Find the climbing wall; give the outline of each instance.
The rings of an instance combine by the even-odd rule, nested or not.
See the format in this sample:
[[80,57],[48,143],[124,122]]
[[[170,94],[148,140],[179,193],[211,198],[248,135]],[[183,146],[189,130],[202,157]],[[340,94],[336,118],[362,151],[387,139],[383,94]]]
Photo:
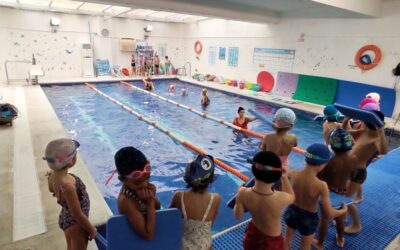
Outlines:
[[337,87],[337,80],[335,79],[314,76],[304,75],[299,75],[298,85],[292,99],[295,99],[313,103],[323,105],[332,104],[335,98]]
[[292,98],[296,90],[298,83],[299,75],[294,73],[280,72],[278,72],[277,81],[277,83],[273,92],[278,95],[290,98]]

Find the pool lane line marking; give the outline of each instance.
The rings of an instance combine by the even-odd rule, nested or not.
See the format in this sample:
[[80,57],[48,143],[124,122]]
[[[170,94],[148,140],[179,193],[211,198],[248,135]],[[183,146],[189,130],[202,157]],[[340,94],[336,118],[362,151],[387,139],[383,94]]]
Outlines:
[[[89,83],[85,83],[85,87],[86,86],[101,95],[109,100],[125,109],[142,120],[152,125],[163,132],[177,141],[182,145],[191,150],[199,154],[204,155],[208,153],[195,146],[189,142],[181,139],[176,135],[168,130],[162,127],[155,122],[133,110],[127,106],[123,104],[117,100],[107,95],[99,90]],[[231,172],[233,174],[245,182],[246,182],[250,179],[239,171],[231,167],[217,158],[214,158],[214,162],[219,166],[227,171]],[[109,179],[117,172],[114,170],[111,177]],[[104,184],[107,185],[108,183]]]
[[[157,98],[165,101],[172,104],[176,105],[177,107],[181,107],[194,113],[195,113],[204,118],[208,118],[209,119],[225,125],[241,132],[252,136],[258,138],[263,139],[265,136],[265,134],[259,133],[248,129],[244,129],[231,123],[224,120],[225,119],[218,118],[204,112],[199,111],[193,108],[177,102],[166,98],[149,91],[145,90],[144,90],[129,83],[124,81],[120,81],[120,83],[124,85],[132,88],[140,92],[145,93]],[[305,151],[302,149],[294,146],[293,151],[294,151],[298,153],[304,154]]]
[[26,103],[26,95],[22,87],[17,87],[15,94],[15,104],[22,115],[14,121],[14,151],[13,170],[14,174],[13,179],[13,189],[14,194],[13,203],[14,207],[13,218],[13,241],[20,240],[47,232],[39,181],[33,148],[31,130],[28,111]]

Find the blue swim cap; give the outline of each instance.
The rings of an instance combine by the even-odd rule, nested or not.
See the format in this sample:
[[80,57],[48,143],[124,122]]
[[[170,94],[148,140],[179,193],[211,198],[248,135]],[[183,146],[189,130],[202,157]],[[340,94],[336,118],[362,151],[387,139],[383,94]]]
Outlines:
[[340,115],[340,114],[336,108],[335,106],[331,105],[326,105],[324,109],[324,120],[337,120]]
[[215,164],[212,156],[208,155],[197,155],[193,160],[186,165],[184,179],[191,187],[202,187],[207,185],[213,181]]
[[305,153],[305,162],[311,165],[321,165],[326,163],[331,159],[333,155],[327,146],[323,144],[317,143],[308,146]]
[[334,149],[338,149],[340,150],[347,151],[351,149],[353,145],[353,138],[346,130],[339,128],[340,129],[333,130],[330,134],[329,142],[330,146]]

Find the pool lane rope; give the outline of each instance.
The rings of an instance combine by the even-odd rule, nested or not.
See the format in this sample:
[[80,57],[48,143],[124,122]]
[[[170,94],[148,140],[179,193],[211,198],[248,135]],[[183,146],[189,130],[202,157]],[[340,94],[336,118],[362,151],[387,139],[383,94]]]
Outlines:
[[[263,139],[265,136],[265,134],[259,133],[248,129],[244,129],[231,123],[224,120],[225,119],[218,118],[204,112],[199,111],[193,108],[177,102],[166,98],[149,91],[144,90],[129,83],[124,81],[120,81],[120,83],[132,88],[140,92],[148,94],[159,99],[175,105],[178,107],[180,107],[190,111],[198,115],[211,120],[215,121],[219,123],[227,126],[246,134],[259,138]],[[294,151],[298,153],[304,154],[305,150],[302,149],[294,146],[293,151]]]
[[[104,97],[116,104],[120,106],[129,112],[134,115],[140,120],[142,120],[150,124],[166,134],[179,143],[189,149],[199,154],[204,155],[208,155],[208,153],[195,146],[189,142],[179,138],[177,135],[166,129],[162,127],[154,121],[151,120],[145,116],[135,111],[126,105],[113,98],[102,92],[89,83],[85,83],[86,86]],[[237,170],[218,159],[214,157],[214,161],[217,165],[233,174],[245,182],[249,181],[249,178]],[[110,177],[106,180],[105,185],[107,185],[112,178],[116,172],[114,169]]]

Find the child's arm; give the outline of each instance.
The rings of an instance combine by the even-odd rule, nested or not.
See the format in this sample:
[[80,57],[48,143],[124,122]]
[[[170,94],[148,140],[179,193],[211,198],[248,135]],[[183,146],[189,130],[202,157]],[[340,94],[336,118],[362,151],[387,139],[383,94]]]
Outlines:
[[96,236],[97,232],[96,228],[92,225],[90,223],[88,218],[83,212],[80,206],[79,200],[76,191],[75,187],[72,185],[65,185],[65,188],[63,192],[63,196],[71,213],[72,216],[80,227],[81,227],[89,234],[89,238],[90,240],[94,238]]
[[[152,192],[154,197],[157,197],[156,196],[156,186],[154,184],[150,183],[149,184],[149,188]],[[155,200],[155,209],[158,210],[160,209],[161,205],[159,200],[155,198],[154,198]]]
[[214,196],[215,209],[215,213],[213,215],[212,219],[212,223],[213,225],[218,214],[219,209],[221,201],[221,199],[220,195],[216,194],[213,194]]
[[48,185],[48,187],[49,191],[54,195],[52,196],[56,195],[54,193],[52,182],[52,177],[51,179],[52,175],[52,172],[50,171],[48,172],[47,172],[45,176],[47,177]]
[[124,200],[121,204],[120,211],[126,216],[129,223],[136,233],[141,237],[146,240],[151,240],[154,238],[156,221],[155,214],[155,204],[154,197],[149,189],[143,189],[136,192],[141,192],[143,193],[137,196],[143,197],[147,205],[147,211],[146,218],[142,215],[133,202],[129,202],[128,200]]
[[237,220],[241,219],[245,211],[245,210],[242,199],[243,192],[245,189],[244,187],[240,186],[236,197],[236,202],[234,208],[233,207],[235,217]]
[[267,145],[266,144],[268,135],[265,135],[263,140],[261,144],[260,145],[260,150],[262,151],[266,151],[267,149]]
[[329,191],[328,186],[326,182],[321,181],[321,197],[322,209],[324,209],[324,212],[331,218],[335,218],[343,215],[346,214],[347,210],[347,207],[344,203],[342,207],[342,208],[338,210],[333,208],[331,205],[331,203],[329,195]]
[[284,173],[281,178],[282,186],[282,192],[286,193],[285,194],[283,202],[288,205],[294,202],[295,196],[293,189],[286,174],[287,173]]
[[379,137],[378,148],[379,154],[383,155],[387,153],[388,149],[388,144],[386,138],[384,127],[380,128],[378,128],[378,133]]
[[179,196],[178,193],[180,192],[175,192],[171,200],[171,204],[170,202],[169,208],[178,208],[177,204],[177,200]]

